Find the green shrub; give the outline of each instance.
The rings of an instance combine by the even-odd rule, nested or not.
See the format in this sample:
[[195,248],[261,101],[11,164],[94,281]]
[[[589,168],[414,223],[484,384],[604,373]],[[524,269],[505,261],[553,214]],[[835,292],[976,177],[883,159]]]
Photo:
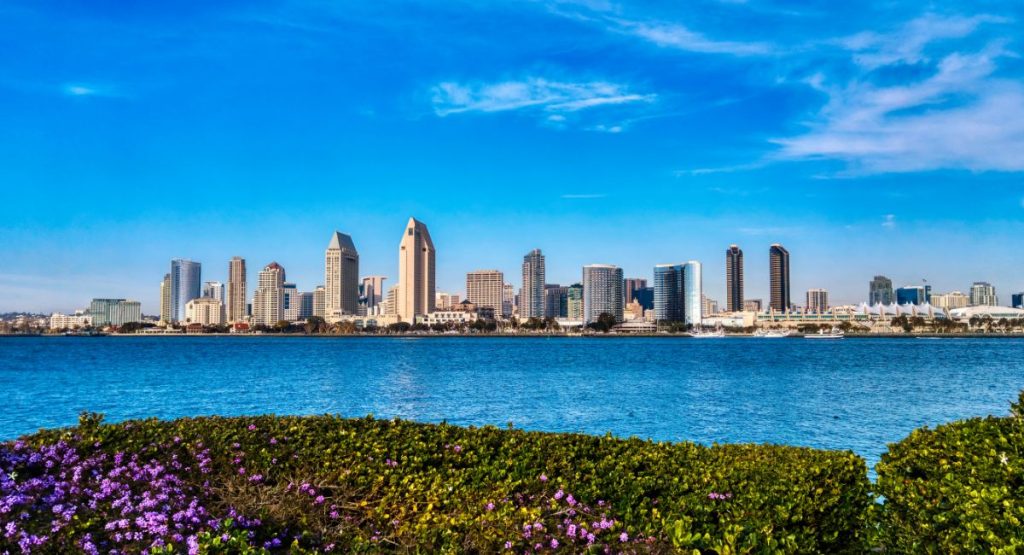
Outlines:
[[[68,441],[83,452],[142,453],[143,459],[184,447],[193,452],[209,449],[210,471],[193,479],[210,481],[208,505],[261,521],[261,538],[277,534],[294,539],[293,549],[351,552],[520,552],[540,545],[542,550],[595,551],[715,553],[863,553],[865,522],[872,500],[864,460],[851,453],[768,445],[699,446],[572,434],[560,434],[335,417],[268,417],[200,418],[169,421],[147,420],[108,425],[87,417],[78,428],[44,431],[23,439],[32,446]],[[228,530],[223,538],[211,533],[198,537],[204,548],[237,553],[227,546],[243,543],[245,533]]]
[[977,418],[913,431],[909,437],[891,446],[877,466],[877,491],[886,501],[879,509],[881,546],[889,553],[1024,553],[1024,422],[1020,413],[1024,398],[1023,392],[1010,417]]

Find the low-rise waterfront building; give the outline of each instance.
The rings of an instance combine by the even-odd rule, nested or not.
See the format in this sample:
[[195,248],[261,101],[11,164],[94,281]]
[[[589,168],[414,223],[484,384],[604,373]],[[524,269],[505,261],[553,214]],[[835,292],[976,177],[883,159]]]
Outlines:
[[60,313],[54,313],[50,316],[49,323],[49,329],[62,330],[66,329],[71,330],[89,327],[92,325],[92,318],[86,310],[77,310],[74,314],[68,315]]
[[997,321],[1003,319],[1007,320],[1024,318],[1024,309],[990,305],[984,306],[972,306],[950,310],[950,317],[956,320],[969,320],[973,318],[991,319]]
[[186,305],[186,322],[190,324],[199,324],[203,326],[217,326],[225,324],[225,313],[224,304],[215,298],[211,297],[203,297],[190,300]]
[[437,311],[427,314],[417,316],[416,324],[437,325],[460,325],[469,324],[476,321],[479,316],[476,311],[454,310],[447,310],[443,311]]
[[142,321],[141,308],[141,302],[122,299],[93,299],[90,305],[89,312],[93,326],[98,327],[111,326],[118,327],[128,323],[137,323]]

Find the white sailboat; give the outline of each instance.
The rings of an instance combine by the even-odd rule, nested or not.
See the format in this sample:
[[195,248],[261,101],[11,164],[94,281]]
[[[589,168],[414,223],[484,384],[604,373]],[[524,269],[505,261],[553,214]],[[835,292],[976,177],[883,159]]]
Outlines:
[[779,330],[761,329],[756,330],[752,336],[760,338],[783,338],[788,337],[792,334],[791,330]]
[[831,331],[826,333],[823,329],[819,330],[816,334],[808,334],[803,337],[810,339],[841,339],[845,337],[845,333],[837,328],[833,328]]

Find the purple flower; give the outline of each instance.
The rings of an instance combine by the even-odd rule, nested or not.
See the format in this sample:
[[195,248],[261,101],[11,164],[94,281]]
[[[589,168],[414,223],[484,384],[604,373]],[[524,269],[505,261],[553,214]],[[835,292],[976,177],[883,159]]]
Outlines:
[[541,474],[539,478],[541,482],[546,482],[548,481],[548,477],[544,474]]
[[488,502],[486,506],[486,510],[489,511],[493,511],[495,507],[494,503],[492,502]]
[[624,543],[628,542],[629,538],[628,534],[626,532],[622,532],[619,537],[620,543]]
[[558,549],[556,548],[560,545],[559,544],[558,540],[553,538],[554,539],[551,539],[550,545],[552,549]]
[[512,549],[512,542],[510,541],[506,541],[504,545],[505,549],[508,550]]
[[255,424],[251,424],[248,426],[248,430],[251,431],[255,431],[257,430],[257,426]]
[[562,499],[564,495],[564,491],[560,488],[554,495],[554,499],[558,500]]

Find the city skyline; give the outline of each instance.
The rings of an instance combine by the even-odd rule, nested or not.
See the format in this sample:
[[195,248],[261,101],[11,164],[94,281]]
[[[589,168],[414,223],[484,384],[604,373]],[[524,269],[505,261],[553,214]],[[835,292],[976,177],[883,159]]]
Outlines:
[[[940,291],[967,290],[974,281],[990,281],[998,291],[1024,291],[1024,252],[1005,247],[1023,234],[1024,66],[1019,60],[1024,5],[983,3],[924,6],[861,2],[806,8],[768,0],[661,6],[606,2],[373,3],[338,6],[297,0],[242,4],[188,1],[123,9],[105,2],[55,7],[48,2],[11,1],[3,5],[4,76],[0,80],[0,176],[6,201],[0,204],[0,311],[70,311],[92,298],[138,298],[150,315],[159,311],[158,286],[172,257],[202,261],[204,278],[228,283],[224,261],[237,254],[249,260],[248,284],[256,283],[257,268],[277,259],[304,291],[322,282],[323,237],[343,228],[359,245],[361,272],[397,280],[391,228],[412,214],[429,223],[438,246],[437,290],[456,290],[471,268],[498,268],[518,287],[521,255],[537,247],[545,252],[548,282],[575,283],[582,265],[605,260],[648,280],[657,262],[688,259],[703,261],[707,296],[725,303],[723,249],[734,243],[745,251],[745,297],[768,299],[766,245],[778,242],[792,251],[792,295],[826,287],[833,305],[862,301],[865,279],[886,274],[897,287],[927,281]],[[511,201],[527,186],[533,192],[528,206]]]

